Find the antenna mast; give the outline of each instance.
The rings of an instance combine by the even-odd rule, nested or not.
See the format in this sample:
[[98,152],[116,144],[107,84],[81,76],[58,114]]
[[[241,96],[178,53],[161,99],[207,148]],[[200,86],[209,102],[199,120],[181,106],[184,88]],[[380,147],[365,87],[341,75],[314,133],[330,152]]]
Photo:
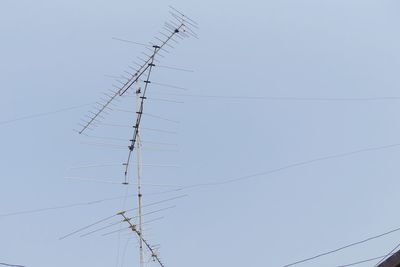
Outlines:
[[[122,184],[128,186],[130,179],[130,163],[134,153],[133,152],[136,148],[136,155],[137,193],[137,217],[128,218],[125,210],[116,214],[123,217],[123,222],[127,222],[134,233],[138,236],[140,267],[145,267],[144,254],[145,246],[151,254],[152,259],[160,264],[161,267],[165,267],[164,266],[155,250],[143,236],[143,215],[143,210],[142,181],[142,175],[141,134],[140,129],[144,107],[144,103],[147,98],[146,94],[151,83],[150,79],[157,62],[155,58],[163,52],[167,52],[166,47],[174,48],[170,43],[170,41],[178,43],[177,39],[183,39],[189,37],[197,38],[197,36],[191,28],[197,29],[197,23],[193,20],[187,17],[181,12],[170,6],[170,13],[173,19],[165,23],[164,28],[164,32],[160,32],[163,39],[156,37],[158,44],[150,43],[152,45],[144,45],[151,52],[150,55],[144,53],[148,59],[141,59],[143,64],[138,64],[138,68],[132,73],[128,72],[128,77],[121,76],[126,80],[120,81],[121,85],[111,95],[107,95],[109,99],[104,99],[103,102],[97,103],[100,106],[88,116],[88,120],[84,121],[81,129],[77,132],[82,135],[86,130],[91,130],[91,126],[96,126],[100,119],[104,119],[103,114],[107,115],[107,112],[113,110],[111,106],[115,100],[123,96],[136,84],[137,88],[135,92],[136,98],[136,120],[133,126],[133,132],[132,137],[129,141],[127,160],[123,163],[124,173],[124,179]],[[131,222],[132,218],[137,218],[137,225]],[[89,234],[108,227],[107,226],[91,232]],[[138,83],[144,82],[143,89]]]
[[[141,145],[140,134],[138,134],[137,145],[136,149],[137,153],[137,185],[138,207],[138,220],[139,232],[143,234],[142,219],[142,203],[141,182],[141,169],[142,165],[141,158]],[[139,241],[140,267],[144,267],[144,256],[143,245],[143,241],[140,237]],[[140,103],[140,87],[139,87],[136,93],[137,99],[137,105],[141,104]]]

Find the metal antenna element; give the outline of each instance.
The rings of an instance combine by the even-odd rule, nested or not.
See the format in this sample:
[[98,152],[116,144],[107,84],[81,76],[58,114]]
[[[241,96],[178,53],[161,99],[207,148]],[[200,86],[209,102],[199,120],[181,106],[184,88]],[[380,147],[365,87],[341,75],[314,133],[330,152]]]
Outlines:
[[[141,163],[142,165],[141,158],[141,143],[140,136],[138,133],[137,140],[137,149],[136,147],[137,155],[137,186],[138,206],[138,216],[139,228],[139,232],[143,234],[142,221],[142,203],[141,182]],[[140,237],[139,242],[139,247],[140,263],[140,267],[144,267],[144,258],[143,245],[143,241]],[[137,94],[137,101],[138,105],[143,103],[140,100],[140,96],[141,95]],[[149,69],[149,73],[150,75],[150,71]]]
[[[103,125],[106,126],[127,127],[124,125],[119,125],[102,122],[108,111],[119,111],[126,112],[126,110],[118,109],[114,104],[123,97],[134,96],[126,92],[135,87],[136,105],[136,120],[133,126],[133,132],[132,137],[129,141],[127,160],[122,164],[124,169],[124,176],[123,185],[129,185],[130,181],[130,168],[132,164],[133,152],[136,148],[137,186],[137,193],[138,203],[136,208],[132,209],[137,211],[137,216],[129,218],[125,213],[131,210],[120,211],[115,215],[102,219],[85,227],[79,229],[60,238],[63,239],[81,232],[91,227],[109,220],[117,216],[123,216],[122,222],[127,222],[130,228],[139,238],[139,249],[140,267],[144,267],[145,263],[144,246],[148,249],[151,254],[151,258],[158,263],[162,267],[164,266],[154,247],[149,244],[147,240],[143,238],[143,220],[143,216],[154,213],[159,211],[143,213],[143,207],[151,205],[143,205],[142,186],[142,165],[141,152],[142,148],[141,135],[141,130],[148,130],[174,134],[173,132],[141,127],[141,123],[144,112],[144,103],[147,98],[148,87],[151,83],[150,79],[155,67],[159,62],[159,57],[164,59],[165,53],[169,54],[168,50],[175,48],[170,43],[178,43],[177,38],[182,39],[190,37],[198,38],[195,32],[192,28],[197,29],[197,23],[174,8],[170,7],[171,20],[164,24],[164,30],[161,34],[160,38],[156,36],[153,41],[147,44],[130,41],[123,39],[113,38],[116,40],[132,43],[146,47],[146,52],[142,52],[143,56],[137,58],[140,63],[136,63],[137,67],[128,66],[131,71],[125,71],[124,75],[116,76],[116,81],[119,85],[110,93],[105,93],[105,99],[98,103],[95,112],[90,112],[82,125],[82,129],[77,133],[82,134],[88,129],[89,131],[94,127]],[[81,235],[81,237],[103,230],[118,224],[119,222],[115,222]],[[120,148],[119,144],[97,143],[93,143],[95,145],[112,148]],[[177,123],[176,121],[170,120],[163,117],[145,113],[145,115],[155,118]],[[186,90],[185,88],[153,82],[162,86],[172,87],[176,89]],[[159,66],[161,67],[184,71],[189,70],[178,68]],[[130,221],[136,217],[138,224],[134,224]],[[110,234],[121,230],[117,230],[106,234]]]
[[147,59],[141,59],[143,63],[139,64],[138,68],[134,73],[130,73],[130,77],[125,77],[126,81],[121,83],[122,86],[118,87],[111,95],[107,95],[108,98],[104,99],[99,108],[90,113],[88,121],[85,121],[82,125],[82,129],[77,133],[81,134],[93,124],[94,124],[100,115],[107,109],[112,110],[109,106],[111,105],[114,100],[123,95],[131,88],[134,83],[138,82],[141,77],[148,71],[150,74],[150,69],[155,66],[155,56],[160,54],[160,52],[165,50],[165,46],[173,47],[168,43],[171,41],[175,41],[174,37],[182,38],[191,36],[197,38],[197,36],[190,27],[197,28],[197,24],[181,13],[170,7],[172,11],[169,12],[176,21],[171,21],[166,23],[167,34],[164,40],[157,38],[156,40],[160,41],[160,44],[152,44],[153,50],[151,55],[146,54]]
[[131,219],[126,216],[125,213],[120,213],[119,216],[120,214],[129,225],[131,227],[129,227],[138,237],[142,242],[148,249],[151,254],[153,261],[157,261],[161,267],[165,267],[165,266],[160,259],[157,253],[153,248],[148,242],[148,241],[143,238],[142,232],[141,232],[137,229],[137,225],[131,223]]
[[[149,64],[149,68],[147,76],[147,78],[144,82],[145,86],[142,94],[141,90],[140,86],[136,91],[138,102],[139,100],[139,105],[137,113],[137,117],[136,122],[134,126],[134,131],[132,139],[130,140],[131,142],[129,149],[128,157],[126,163],[124,163],[125,167],[125,179],[124,184],[128,184],[127,180],[129,167],[131,156],[136,144],[138,137],[140,124],[143,113],[144,100],[146,99],[146,94],[148,86],[150,83],[150,77],[153,66],[155,66],[153,62],[154,62],[154,56],[153,56],[150,63]],[[158,48],[155,48],[155,52],[156,50]]]

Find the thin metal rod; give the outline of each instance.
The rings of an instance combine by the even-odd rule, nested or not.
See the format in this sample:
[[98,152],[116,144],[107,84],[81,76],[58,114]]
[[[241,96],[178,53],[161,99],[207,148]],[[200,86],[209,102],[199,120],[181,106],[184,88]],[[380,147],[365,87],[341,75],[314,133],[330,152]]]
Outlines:
[[379,261],[373,266],[375,267],[379,267],[381,263],[385,261],[386,259],[387,258],[391,256],[391,255],[395,253],[396,250],[400,247],[400,243],[395,246],[397,247],[395,247],[388,253]]
[[79,131],[79,134],[82,134],[94,121],[102,112],[104,110],[108,107],[115,98],[119,95],[119,91],[117,91],[112,97],[108,99],[104,105],[99,109],[90,121],[86,123],[82,129],[82,130]]
[[151,253],[151,257],[159,263],[161,267],[165,267],[165,266],[161,261],[155,250],[152,247],[143,237],[142,233],[138,230],[137,231],[136,225],[132,224],[129,219],[129,218],[126,217],[124,213],[121,214],[124,218],[130,226],[130,229],[135,233],[136,233],[140,240],[142,240],[144,245],[146,246]]
[[182,16],[193,23],[193,24],[197,26],[198,24],[196,21],[190,18],[180,11],[173,7],[174,6],[169,5],[169,8],[180,14]]
[[194,72],[194,70],[187,69],[179,67],[166,66],[162,65],[157,65],[157,67],[162,68],[170,69],[179,71],[188,72]]
[[138,45],[148,47],[152,47],[149,45],[145,44],[129,40],[115,37],[112,37],[113,40],[115,40],[123,42],[130,43]]
[[95,222],[91,224],[76,230],[70,233],[59,238],[61,240],[62,240],[77,233],[87,229],[102,222],[106,221],[118,215],[119,214],[114,214],[114,215],[104,218]]
[[[138,137],[140,124],[143,112],[144,100],[146,98],[146,94],[148,86],[150,82],[149,79],[150,79],[151,71],[154,65],[154,53],[151,59],[150,63],[148,64],[149,68],[146,81],[145,80],[145,85],[142,95],[141,93],[141,89],[139,88],[136,93],[142,96],[139,96],[140,100],[139,107],[138,107],[136,123],[134,127],[134,131],[133,136],[131,140],[131,144],[129,147],[129,151],[127,160],[125,164],[125,183],[127,183],[127,179],[128,175],[129,165],[132,154],[133,149],[134,150],[136,143]],[[157,49],[155,46],[154,50],[156,51]]]
[[[115,222],[112,223],[107,225],[100,228],[98,228],[87,233],[80,235],[80,237],[84,237],[100,231],[111,227],[119,224],[122,222],[124,222],[124,220]],[[160,209],[150,212],[143,214],[143,216],[145,216],[153,214],[176,207],[177,206],[172,206],[168,207]],[[129,220],[135,219],[140,217],[139,216],[129,218]]]
[[184,24],[181,24],[180,26],[173,30],[167,39],[160,45],[154,45],[154,52],[147,60],[143,60],[144,62],[134,74],[124,83],[122,87],[118,89],[116,93],[112,95],[109,99],[105,100],[104,99],[105,103],[101,107],[96,113],[91,120],[82,125],[82,129],[77,133],[82,134],[86,130],[103,111],[108,108],[108,106],[112,104],[113,100],[115,100],[117,96],[121,96],[125,94],[125,93],[134,83],[138,81],[138,79],[153,65],[155,55],[158,54],[165,45],[184,27]]
[[4,266],[15,267],[26,267],[22,265],[9,264],[7,263],[1,263],[0,261],[0,265]]
[[184,25],[182,23],[180,26],[174,29],[166,40],[160,45],[154,45],[154,51],[150,58],[147,59],[141,66],[137,72],[132,75],[132,76],[125,84],[121,89],[120,94],[121,95],[125,94],[126,91],[136,82],[137,82],[140,77],[151,67],[150,62],[154,62],[154,58],[160,51],[169,41],[174,36],[178,33],[179,33],[181,29]]
[[[142,203],[141,182],[141,163],[142,165],[141,156],[141,144],[140,135],[138,131],[137,141],[137,145],[136,149],[137,155],[137,185],[138,205],[138,216],[139,230],[142,234],[143,233],[142,222]],[[143,243],[142,239],[139,239],[139,247],[140,263],[140,267],[144,267],[144,256]],[[140,105],[140,95],[138,92],[137,97],[137,105]]]
[[[128,230],[129,229],[131,228],[124,228],[122,229],[115,230],[111,232],[109,232],[102,234],[102,236],[106,236],[116,233]],[[150,224],[150,223],[164,219],[164,217],[157,217],[157,218],[147,221],[143,222],[143,225]],[[129,234],[131,234],[130,232]]]

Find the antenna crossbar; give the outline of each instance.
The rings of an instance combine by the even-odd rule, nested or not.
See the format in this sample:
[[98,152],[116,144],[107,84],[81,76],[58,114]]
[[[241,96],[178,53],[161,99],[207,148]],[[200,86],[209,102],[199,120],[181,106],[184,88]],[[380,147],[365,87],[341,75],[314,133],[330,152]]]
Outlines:
[[[125,179],[124,184],[128,184],[128,178],[127,180],[128,175],[130,160],[138,138],[140,124],[143,113],[144,100],[146,99],[146,94],[148,86],[150,83],[149,79],[150,79],[151,72],[154,65],[154,57],[155,53],[153,55],[149,64],[148,63],[149,68],[147,76],[147,78],[144,82],[145,84],[144,89],[142,95],[138,98],[140,98],[140,102],[138,111],[136,113],[138,114],[134,128],[134,133],[129,147],[129,151],[127,160],[125,164]],[[141,93],[140,88],[136,92],[139,96]],[[158,48],[153,49],[156,51],[157,49]]]
[[149,57],[139,68],[123,86],[120,91],[119,94],[121,96],[136,82],[137,82],[142,75],[147,71],[147,69],[151,67],[150,63],[154,63],[154,58],[160,51],[175,35],[179,33],[181,29],[185,26],[182,22],[178,27],[176,27],[164,41],[159,45],[153,45],[154,50],[152,55],[149,56]]
[[151,257],[160,264],[161,267],[165,267],[165,266],[162,262],[157,253],[153,248],[148,242],[147,240],[143,238],[142,233],[138,230],[136,225],[131,222],[129,218],[124,214],[126,213],[122,213],[118,215],[120,215],[124,218],[124,222],[125,220],[130,226],[129,228],[135,233],[136,233],[139,238],[145,245],[147,247],[151,254]]
[[96,120],[111,104],[118,96],[123,96],[131,87],[134,83],[138,82],[141,76],[152,67],[155,66],[154,63],[155,57],[161,50],[165,50],[164,48],[168,43],[175,36],[179,33],[183,33],[185,25],[182,20],[182,23],[171,31],[167,38],[158,45],[151,45],[154,49],[152,54],[148,56],[147,60],[142,59],[143,64],[139,65],[138,70],[129,77],[126,82],[121,82],[122,86],[115,92],[111,95],[108,95],[108,99],[104,100],[104,102],[98,110],[91,116],[89,120],[85,122],[81,130],[77,133],[81,134],[93,124]]

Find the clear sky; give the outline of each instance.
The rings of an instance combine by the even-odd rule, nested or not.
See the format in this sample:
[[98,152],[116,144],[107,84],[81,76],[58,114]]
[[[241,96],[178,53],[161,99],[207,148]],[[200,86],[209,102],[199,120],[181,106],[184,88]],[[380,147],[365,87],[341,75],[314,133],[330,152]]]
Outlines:
[[[122,209],[136,207],[136,198],[117,200],[15,216],[1,216],[10,213],[125,196],[127,187],[117,184],[95,183],[66,179],[70,177],[88,178],[118,182],[123,178],[122,166],[70,169],[79,165],[122,163],[127,156],[126,141],[87,139],[72,131],[90,108],[115,82],[105,75],[121,75],[144,48],[115,40],[114,37],[145,43],[153,39],[168,18],[169,3],[199,22],[199,39],[185,39],[160,60],[160,64],[190,68],[195,72],[181,72],[156,67],[152,81],[189,88],[185,91],[152,84],[145,107],[147,112],[180,123],[144,116],[143,127],[172,131],[177,134],[143,131],[143,164],[178,165],[178,168],[143,166],[143,181],[148,184],[187,185],[219,182],[260,173],[256,176],[229,184],[200,187],[160,194],[171,187],[144,186],[144,204],[187,194],[187,197],[144,209],[150,212],[176,204],[175,208],[147,216],[145,220],[164,218],[146,226],[145,234],[151,243],[161,245],[160,254],[166,265],[175,267],[226,266],[277,267],[399,227],[398,203],[400,142],[399,107],[399,71],[400,64],[399,1],[344,0],[250,1],[111,1],[3,0],[0,4],[0,85],[0,121],[83,105],[87,106],[46,116],[0,124],[1,135],[0,202],[0,261],[32,267],[137,266],[137,241],[127,233],[104,236],[100,232],[82,239],[77,235],[61,241],[59,237]],[[383,255],[400,242],[400,232],[299,266],[336,266]],[[102,125],[88,134],[129,139],[131,128]],[[115,110],[103,123],[132,125],[135,115]],[[127,97],[117,105],[122,109],[135,109],[135,98]],[[192,95],[244,96],[265,98],[228,98],[196,97]],[[161,102],[155,99],[167,99],[184,103]],[[150,142],[173,143],[179,146],[155,144]],[[126,193],[135,193],[131,185]],[[357,266],[373,266],[371,262]]]

